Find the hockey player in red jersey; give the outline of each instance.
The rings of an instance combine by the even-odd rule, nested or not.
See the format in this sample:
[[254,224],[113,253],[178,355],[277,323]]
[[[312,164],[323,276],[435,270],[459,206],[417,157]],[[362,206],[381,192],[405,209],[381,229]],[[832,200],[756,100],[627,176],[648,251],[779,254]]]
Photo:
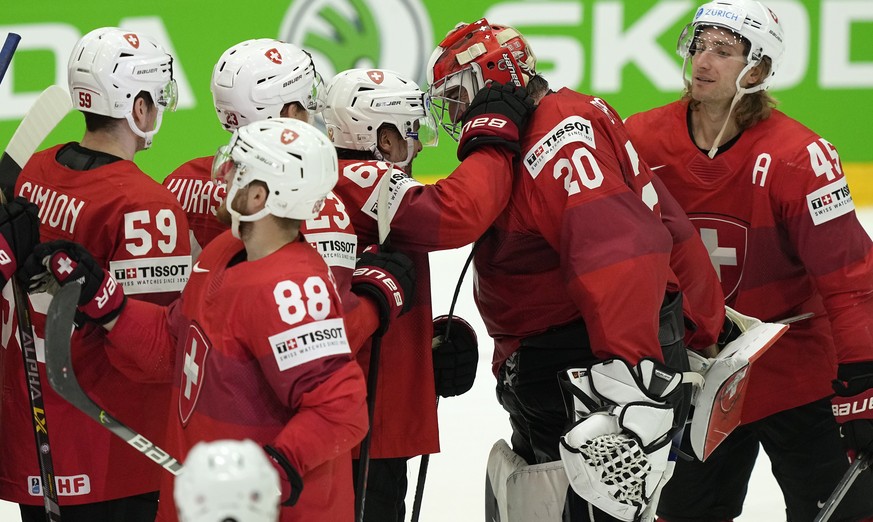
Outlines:
[[[481,170],[480,177],[508,180],[508,203],[477,245],[475,299],[495,344],[493,363],[499,400],[510,415],[513,448],[529,465],[563,460],[567,471],[528,488],[529,504],[544,502],[538,495],[551,495],[571,520],[589,520],[589,508],[597,521],[624,517],[628,520],[652,516],[658,494],[670,471],[669,440],[683,423],[689,398],[678,371],[687,365],[683,343],[682,301],[671,261],[688,294],[685,315],[695,323],[683,340],[700,349],[714,342],[723,322],[724,312],[715,276],[690,223],[644,162],[640,161],[619,116],[604,100],[565,89],[551,92],[545,79],[535,72],[536,60],[525,38],[511,27],[492,25],[484,19],[472,24],[461,24],[441,42],[430,60],[434,106],[447,132],[459,138],[459,154],[482,138],[483,129],[505,127],[505,120],[490,110],[498,92],[524,87],[538,104],[520,141],[521,158],[510,166],[494,164]],[[604,470],[592,461],[586,423],[577,418],[570,431],[558,374],[570,366],[585,367],[584,375],[608,375],[605,391],[597,386],[605,403],[597,419],[609,417],[637,399],[665,414],[659,421],[624,428],[646,444],[642,448],[617,444],[611,448],[648,456],[651,472],[637,475],[622,466],[639,464],[606,451],[619,470],[611,480],[602,475],[586,481],[574,469]],[[506,507],[488,506],[491,517]],[[565,494],[568,483],[579,496]],[[632,390],[632,400],[617,389]],[[615,488],[631,490],[629,495],[616,493]],[[620,498],[618,506],[602,499]],[[574,395],[582,392],[569,383]]]
[[[302,221],[316,216],[337,178],[336,153],[324,134],[305,122],[278,117],[240,127],[217,156],[215,173],[228,183],[227,198],[221,208],[231,219],[231,228],[210,242],[201,254],[180,299],[169,307],[127,300],[109,284],[104,295],[98,289],[109,274],[95,267],[88,253],[73,243],[57,242],[40,245],[31,257],[47,266],[52,277],[62,283],[84,277],[79,310],[90,316],[99,308],[114,310],[117,319],[106,324],[112,345],[106,348],[116,363],[140,378],[173,383],[167,450],[181,460],[197,442],[225,438],[254,440],[274,460],[283,485],[281,521],[352,520],[353,498],[350,450],[361,440],[367,429],[364,380],[360,368],[352,359],[340,301],[326,263],[298,232]],[[172,474],[164,474],[158,520],[176,520]],[[367,285],[401,306],[407,295],[373,276],[356,278],[354,285]]]
[[[670,522],[729,520],[739,515],[760,445],[768,455],[785,500],[789,521],[812,521],[849,464],[840,437],[840,425],[847,448],[855,452],[873,450],[873,418],[869,410],[852,415],[845,414],[873,393],[873,250],[870,239],[858,221],[836,147],[780,111],[767,91],[784,56],[783,32],[776,14],[757,0],[717,0],[701,6],[679,40],[679,54],[684,57],[685,91],[681,100],[628,118],[627,127],[642,158],[652,166],[691,218],[707,246],[721,280],[727,304],[742,313],[772,321],[808,313],[814,317],[797,323],[755,364],[743,412],[743,422],[705,462],[680,462],[663,495],[657,513]],[[842,501],[832,520],[858,520],[873,513],[873,474],[863,474]]]
[[[81,141],[54,146],[31,157],[17,181],[14,192],[39,206],[42,240],[75,240],[89,247],[100,267],[114,274],[131,299],[166,304],[177,297],[189,275],[190,257],[187,220],[176,198],[133,164],[134,154],[150,146],[165,113],[175,108],[176,94],[171,57],[154,39],[142,33],[103,27],[84,35],[75,46],[68,65],[69,85],[74,107],[84,114],[86,130]],[[51,429],[52,453],[63,520],[152,521],[155,515],[160,470],[148,459],[76,410],[43,384],[47,415]],[[90,320],[73,333],[73,359],[84,389],[107,409],[153,440],[163,441],[170,390],[167,385],[133,384],[109,362],[103,330]],[[20,504],[23,521],[45,520],[32,430],[31,412],[27,408],[27,387],[20,357],[7,357],[2,426],[7,443],[0,445],[0,497]],[[31,295],[32,315],[38,347],[41,343],[48,295]],[[4,328],[3,345],[16,346],[16,336]]]

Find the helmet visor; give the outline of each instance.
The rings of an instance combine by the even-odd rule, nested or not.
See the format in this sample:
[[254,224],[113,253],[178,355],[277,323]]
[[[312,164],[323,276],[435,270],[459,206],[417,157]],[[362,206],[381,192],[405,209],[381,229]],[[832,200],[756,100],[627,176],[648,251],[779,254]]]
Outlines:
[[232,145],[225,145],[220,147],[213,158],[213,162],[211,172],[211,178],[215,183],[226,184],[235,176],[240,167],[238,163],[234,161],[231,155]]
[[414,122],[412,131],[407,132],[407,137],[415,139],[419,141],[423,147],[433,147],[438,145],[439,134],[437,122],[433,112],[431,99],[427,93],[423,93],[422,96],[426,114]]
[[158,93],[156,104],[164,111],[174,112],[176,109],[178,101],[178,88],[176,80],[172,79],[164,85]]

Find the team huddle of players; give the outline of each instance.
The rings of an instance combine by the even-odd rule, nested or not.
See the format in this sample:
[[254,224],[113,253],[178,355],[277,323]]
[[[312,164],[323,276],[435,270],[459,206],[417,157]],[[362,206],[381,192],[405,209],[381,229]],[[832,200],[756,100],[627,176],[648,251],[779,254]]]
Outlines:
[[[53,436],[53,459],[63,520],[334,520],[402,521],[406,515],[407,459],[439,451],[436,398],[462,394],[471,387],[478,359],[477,336],[463,318],[432,315],[429,252],[474,244],[475,300],[494,345],[492,361],[498,400],[510,416],[512,447],[501,441],[489,457],[486,514],[489,520],[660,521],[729,520],[739,515],[759,446],[770,455],[790,520],[811,520],[849,466],[873,448],[873,396],[873,245],[857,220],[835,147],[778,110],[767,90],[785,51],[782,29],[774,12],[754,0],[715,0],[700,7],[678,41],[686,88],[680,101],[624,119],[604,100],[565,88],[551,90],[526,39],[516,29],[484,20],[456,26],[437,47],[429,61],[427,90],[391,70],[347,69],[324,83],[306,49],[265,37],[241,42],[220,55],[210,85],[219,122],[232,136],[213,156],[191,159],[157,184],[133,163],[136,152],[149,148],[177,97],[172,57],[153,37],[116,28],[98,28],[80,39],[69,60],[69,91],[87,126],[83,138],[38,152],[26,165],[0,218],[3,283],[16,275],[28,288],[35,335],[41,344],[53,289],[75,280],[82,284],[71,355],[80,384],[97,404],[181,460],[186,470],[176,479],[46,388],[44,401]],[[711,359],[745,328],[736,311],[768,322],[806,314],[754,365],[739,426],[704,461],[675,457],[695,454],[683,431],[695,396],[686,349]],[[46,519],[27,403],[26,374],[18,357],[5,357],[0,437],[0,498],[20,504],[23,521]],[[412,178],[414,160],[424,147],[436,144],[440,127],[458,142],[458,168],[433,185]],[[866,472],[838,506],[834,521],[873,517],[873,496],[860,494],[873,480]],[[13,322],[2,326],[4,353],[17,346]]]

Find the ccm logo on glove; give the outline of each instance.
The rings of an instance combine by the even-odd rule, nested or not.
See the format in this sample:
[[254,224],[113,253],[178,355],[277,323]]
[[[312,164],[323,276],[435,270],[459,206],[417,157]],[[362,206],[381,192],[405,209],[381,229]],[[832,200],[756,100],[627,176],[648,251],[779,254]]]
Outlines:
[[381,282],[392,293],[396,306],[400,307],[403,306],[403,297],[392,276],[377,268],[369,267],[362,267],[355,270],[352,277],[359,277],[363,276],[375,279]]

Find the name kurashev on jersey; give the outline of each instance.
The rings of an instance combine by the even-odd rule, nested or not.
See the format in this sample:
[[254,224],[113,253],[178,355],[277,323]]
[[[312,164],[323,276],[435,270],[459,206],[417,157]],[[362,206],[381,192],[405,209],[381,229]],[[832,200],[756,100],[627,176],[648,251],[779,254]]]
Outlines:
[[524,157],[524,166],[532,177],[536,178],[547,163],[567,144],[577,142],[583,143],[591,148],[596,149],[595,135],[589,120],[579,116],[575,115],[564,119],[555,126],[527,151]]
[[123,288],[126,294],[158,293],[163,292],[178,292],[182,290],[189,277],[191,269],[191,256],[174,256],[170,257],[142,258],[114,261],[110,262],[109,271]]
[[268,341],[273,350],[280,372],[323,357],[347,353],[351,353],[343,321],[340,317],[326,320],[316,321],[304,324],[269,337]]
[[70,234],[74,234],[77,222],[85,205],[85,201],[63,192],[27,181],[22,184],[18,195],[27,199],[39,207],[39,217],[41,222],[53,228],[61,230]]
[[167,187],[179,200],[185,212],[191,213],[215,215],[218,208],[226,195],[226,184],[212,181],[205,181],[198,179],[174,178],[168,182]]

